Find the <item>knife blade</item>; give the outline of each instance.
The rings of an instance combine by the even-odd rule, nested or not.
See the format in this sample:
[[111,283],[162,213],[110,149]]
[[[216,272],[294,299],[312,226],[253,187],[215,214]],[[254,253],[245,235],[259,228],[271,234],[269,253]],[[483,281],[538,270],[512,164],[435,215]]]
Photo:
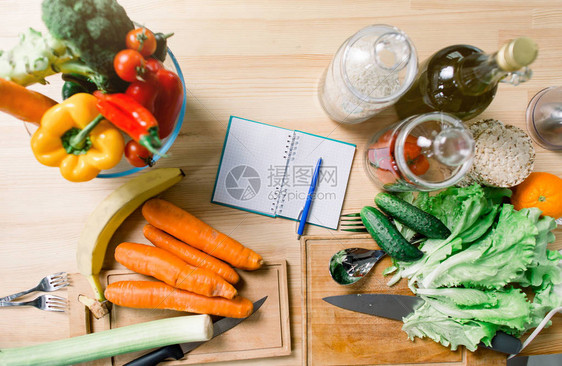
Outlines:
[[[184,357],[183,356],[208,341],[202,341],[200,342],[189,342],[181,344],[177,344],[164,347],[157,349],[126,364],[123,366],[154,366],[168,358],[172,358],[178,360]],[[261,299],[255,302],[254,301],[252,314],[245,318],[222,318],[213,324],[213,335],[212,339],[236,326],[253,315],[263,304],[267,300],[267,295]]]
[[[425,301],[419,297],[402,295],[386,294],[349,294],[343,295],[326,297],[322,299],[332,305],[348,310],[375,316],[383,317],[395,320],[401,320],[406,316],[413,312],[416,308],[422,305]],[[518,354],[522,346],[521,341],[517,338],[500,331],[498,331],[491,342],[491,347],[487,347],[482,343],[479,345],[502,353],[513,354]]]

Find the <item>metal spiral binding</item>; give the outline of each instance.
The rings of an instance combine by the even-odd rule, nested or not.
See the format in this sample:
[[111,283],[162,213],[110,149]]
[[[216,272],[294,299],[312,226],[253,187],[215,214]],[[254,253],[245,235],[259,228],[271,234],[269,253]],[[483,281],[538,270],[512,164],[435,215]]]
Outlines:
[[291,143],[285,147],[289,149],[285,151],[284,158],[286,159],[286,163],[283,181],[282,182],[282,186],[280,192],[280,196],[277,203],[277,210],[280,215],[283,211],[283,210],[287,193],[287,189],[285,179],[286,175],[287,176],[289,164],[293,160],[296,153],[296,149],[300,136],[293,132],[293,136],[289,135],[289,140],[286,142]]
[[[283,159],[286,159],[287,163],[286,164],[284,173],[283,178],[281,181],[281,185],[276,186],[273,195],[273,200],[271,204],[270,211],[273,213],[275,213],[279,207],[279,199],[280,195],[283,190],[280,188],[283,186],[285,178],[288,162],[292,154],[292,150],[294,141],[294,135],[290,133],[287,137],[285,149],[283,153]],[[280,206],[282,208],[283,205]]]

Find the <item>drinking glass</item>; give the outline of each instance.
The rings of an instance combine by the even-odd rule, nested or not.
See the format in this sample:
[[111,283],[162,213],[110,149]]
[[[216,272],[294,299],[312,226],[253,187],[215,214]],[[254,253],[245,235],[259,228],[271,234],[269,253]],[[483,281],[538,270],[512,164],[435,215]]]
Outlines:
[[544,89],[537,93],[530,101],[526,111],[526,122],[528,131],[533,140],[539,145],[549,150],[562,150],[562,87],[553,86]]

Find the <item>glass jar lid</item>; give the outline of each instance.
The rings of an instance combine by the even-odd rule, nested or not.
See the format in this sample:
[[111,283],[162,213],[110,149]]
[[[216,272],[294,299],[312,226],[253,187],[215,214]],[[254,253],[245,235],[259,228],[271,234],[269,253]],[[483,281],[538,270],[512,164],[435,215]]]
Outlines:
[[438,112],[434,112],[412,117],[404,121],[397,138],[395,146],[395,154],[398,167],[407,179],[413,183],[431,190],[444,188],[453,185],[462,179],[471,167],[474,150],[474,140],[469,130],[464,127],[461,120],[449,114]]
[[416,49],[408,36],[398,28],[387,25],[372,25],[362,29],[347,41],[342,59],[342,65],[341,69],[343,78],[353,94],[365,102],[380,103],[394,100],[403,95],[412,84],[417,73],[418,66]]

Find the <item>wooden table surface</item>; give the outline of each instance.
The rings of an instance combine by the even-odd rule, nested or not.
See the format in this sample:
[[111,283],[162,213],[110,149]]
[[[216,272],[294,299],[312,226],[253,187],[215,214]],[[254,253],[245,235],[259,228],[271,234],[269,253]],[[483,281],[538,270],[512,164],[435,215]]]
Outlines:
[[[187,112],[180,135],[170,151],[170,157],[158,163],[159,167],[181,167],[187,174],[183,181],[166,193],[165,197],[262,254],[265,259],[284,258],[288,263],[293,351],[290,357],[238,362],[245,365],[292,365],[301,363],[301,271],[300,252],[293,221],[265,217],[209,203],[229,116],[234,115],[291,129],[297,129],[357,144],[358,149],[352,170],[343,211],[352,212],[371,202],[378,189],[367,178],[362,167],[362,150],[367,140],[381,124],[392,122],[394,114],[388,113],[359,125],[343,126],[331,121],[324,113],[317,99],[317,82],[337,49],[347,37],[366,25],[380,23],[398,26],[412,38],[421,61],[439,49],[452,44],[465,43],[493,52],[508,39],[522,35],[533,37],[540,46],[539,57],[533,65],[533,80],[519,86],[501,85],[494,101],[481,117],[496,118],[525,129],[525,109],[530,98],[542,88],[562,84],[562,0],[523,1],[469,0],[443,2],[435,0],[355,1],[336,0],[234,1],[224,0],[186,1],[120,0],[131,18],[157,31],[176,33],[168,42],[183,70],[188,90]],[[87,216],[105,196],[128,179],[98,179],[77,185],[61,178],[58,169],[42,166],[33,157],[29,144],[29,136],[22,123],[4,114],[0,114],[0,297],[30,287],[45,275],[60,271],[76,272],[76,243]],[[21,308],[0,310],[0,348],[28,345],[69,337],[68,315]],[[40,0],[1,0],[0,49],[7,49],[16,43],[18,33],[30,26],[44,30],[40,17]],[[141,231],[143,220],[138,210],[117,230],[109,250],[123,240],[143,240]],[[537,148],[536,171],[550,171],[562,177],[562,155]],[[60,100],[60,77],[54,77],[51,86],[38,86],[34,88]],[[316,227],[308,227],[308,234],[327,235],[339,233]],[[562,230],[556,229],[558,238],[553,248],[562,248]],[[118,268],[110,257],[104,267]]]

